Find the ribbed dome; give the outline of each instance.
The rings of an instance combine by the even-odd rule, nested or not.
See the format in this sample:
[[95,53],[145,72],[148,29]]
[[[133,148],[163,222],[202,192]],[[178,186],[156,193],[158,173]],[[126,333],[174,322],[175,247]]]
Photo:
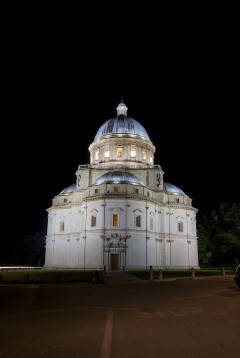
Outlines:
[[129,117],[126,117],[122,115],[119,116],[111,119],[105,122],[100,128],[97,133],[95,137],[95,140],[103,137],[109,137],[123,135],[135,136],[150,140],[148,135],[146,131],[142,125],[136,120]]
[[98,131],[95,137],[95,140],[104,137],[125,136],[138,137],[146,139],[150,141],[149,137],[146,131],[142,125],[136,120],[127,116],[127,111],[128,109],[122,101],[117,108],[117,117],[110,119],[103,124]]
[[174,185],[166,182],[164,182],[163,187],[165,192],[168,194],[180,195],[187,196],[181,189]]
[[94,185],[106,184],[111,183],[123,183],[135,185],[139,185],[144,186],[144,184],[134,175],[127,172],[115,171],[114,172],[110,172],[106,173],[100,177],[95,181]]
[[[105,183],[125,183],[135,185],[140,185],[144,186],[144,185],[135,175],[125,172],[117,171],[106,173],[100,177],[95,181],[94,185],[99,185]],[[164,182],[163,187],[164,191],[168,194],[180,195],[187,196],[181,189],[174,185],[166,182]],[[63,195],[70,194],[76,191],[77,190],[76,185],[77,184],[72,184],[61,191],[59,195]]]
[[59,195],[69,194],[75,192],[76,190],[76,184],[73,184],[69,186],[62,190]]

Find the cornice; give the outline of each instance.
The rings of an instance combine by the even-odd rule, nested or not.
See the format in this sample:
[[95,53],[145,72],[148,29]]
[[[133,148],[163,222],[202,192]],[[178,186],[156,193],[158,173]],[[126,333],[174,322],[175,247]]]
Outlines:
[[111,199],[118,200],[133,200],[151,203],[151,204],[156,205],[162,208],[178,210],[185,210],[192,211],[196,213],[198,211],[196,208],[181,204],[176,205],[157,201],[157,200],[142,195],[120,194],[118,193],[114,194],[110,194],[100,195],[88,197],[85,198],[80,201],[74,203],[70,203],[66,205],[55,205],[46,210],[48,211],[55,210],[71,209],[72,208],[81,206],[84,202],[102,201]]

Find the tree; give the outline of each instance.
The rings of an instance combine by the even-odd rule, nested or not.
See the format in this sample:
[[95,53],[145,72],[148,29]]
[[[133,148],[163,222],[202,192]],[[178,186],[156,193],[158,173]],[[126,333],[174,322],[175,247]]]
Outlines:
[[197,225],[198,238],[199,242],[199,262],[204,261],[204,256],[206,259],[207,251],[212,253],[211,261],[216,264],[220,264],[233,262],[234,259],[240,259],[240,202],[235,203],[221,203],[219,209],[212,211],[209,217],[205,216],[201,216]]
[[24,236],[16,243],[15,247],[12,252],[10,259],[11,264],[18,265],[41,266],[42,266],[44,262],[45,252],[45,239],[46,233],[42,231],[34,234],[29,234]]
[[209,262],[209,259],[207,257],[207,253],[211,252],[210,238],[209,225],[209,220],[207,216],[203,215],[198,218],[197,227],[198,242],[198,246],[199,262],[200,264]]

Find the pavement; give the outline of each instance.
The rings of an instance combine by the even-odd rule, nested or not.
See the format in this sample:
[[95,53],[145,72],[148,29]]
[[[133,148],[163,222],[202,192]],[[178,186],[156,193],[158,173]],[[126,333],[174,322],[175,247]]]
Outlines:
[[[143,283],[150,282],[150,280],[148,280],[142,279],[129,273],[125,271],[107,271],[106,278],[106,283],[109,284],[120,284],[139,283]],[[186,280],[205,280],[228,277],[229,278],[234,278],[235,274],[231,275],[227,274],[229,275],[220,275],[204,276],[186,277],[166,278],[161,279],[163,280],[155,279],[151,281],[155,282],[165,281]]]
[[107,277],[107,284],[118,284],[137,283],[143,283],[147,281],[133,275],[125,271],[108,271],[106,275]]

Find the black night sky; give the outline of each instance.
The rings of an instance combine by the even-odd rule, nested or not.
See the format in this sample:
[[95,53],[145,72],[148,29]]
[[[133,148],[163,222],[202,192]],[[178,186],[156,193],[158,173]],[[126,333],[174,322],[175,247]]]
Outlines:
[[[207,34],[200,31],[174,33],[147,38],[135,33],[128,34],[128,38],[122,34],[114,40],[96,35],[86,39],[81,35],[70,36],[70,30],[49,33],[34,30],[34,36],[26,29],[15,35],[8,64],[9,86],[14,95],[10,110],[15,118],[15,139],[11,138],[14,155],[11,172],[19,178],[13,185],[16,213],[20,212],[19,225],[14,225],[16,232],[15,238],[46,229],[47,221],[46,209],[50,207],[52,198],[69,185],[75,183],[75,172],[79,164],[90,164],[88,148],[100,126],[109,119],[116,116],[116,108],[123,94],[129,116],[137,120],[143,125],[156,148],[155,164],[160,164],[165,173],[164,180],[179,187],[193,199],[193,206],[199,209],[199,214],[204,214],[218,207],[221,202],[235,202],[240,199],[239,148],[239,91],[237,87],[239,80],[239,59],[234,41],[225,36],[223,32],[217,34],[213,31]],[[6,252],[14,245],[14,237],[6,244]],[[10,130],[12,124],[8,123]]]

